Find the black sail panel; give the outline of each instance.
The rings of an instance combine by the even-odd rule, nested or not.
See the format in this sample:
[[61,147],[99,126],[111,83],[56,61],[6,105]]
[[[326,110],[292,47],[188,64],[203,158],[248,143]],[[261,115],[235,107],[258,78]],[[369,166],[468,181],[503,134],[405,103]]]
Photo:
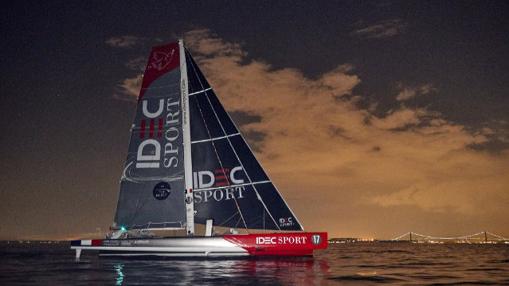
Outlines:
[[115,227],[136,228],[182,228],[186,221],[183,147],[182,110],[180,87],[181,74],[178,42],[167,45],[153,48],[151,52],[145,73],[139,98],[135,117],[131,131],[131,137],[126,161],[121,179],[119,196],[115,218]]
[[230,227],[239,227],[253,229],[288,230],[303,230],[299,222],[268,177],[231,119],[189,53],[186,51],[187,70],[188,74],[191,133],[191,147],[193,174],[195,223],[205,223],[207,219],[213,219],[215,225]]
[[224,129],[226,134],[235,134],[239,132],[237,128],[227,113],[222,105],[219,101],[213,90],[207,93],[209,94],[208,98],[214,110],[216,115]]
[[195,93],[200,92],[203,90],[211,88],[208,82],[205,78],[203,74],[199,69],[196,63],[187,50],[186,51],[186,60],[188,76],[189,90],[189,95],[191,95]]

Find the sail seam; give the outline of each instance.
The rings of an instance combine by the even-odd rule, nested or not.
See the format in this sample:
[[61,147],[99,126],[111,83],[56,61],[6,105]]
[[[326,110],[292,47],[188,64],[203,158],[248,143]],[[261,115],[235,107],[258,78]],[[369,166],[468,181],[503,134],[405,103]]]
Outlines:
[[[222,226],[224,225],[234,218],[238,215],[238,211],[232,215],[228,218],[222,222],[217,225]],[[235,224],[238,225],[238,222]]]
[[191,141],[191,144],[206,142],[217,140],[223,139],[234,136],[240,135],[240,133],[234,133],[236,134],[232,134],[224,136],[216,137],[208,139],[199,140],[193,141]]

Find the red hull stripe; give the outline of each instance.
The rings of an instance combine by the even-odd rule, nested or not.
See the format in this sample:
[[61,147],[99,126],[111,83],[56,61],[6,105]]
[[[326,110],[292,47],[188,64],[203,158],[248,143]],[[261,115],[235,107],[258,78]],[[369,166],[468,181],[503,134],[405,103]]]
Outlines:
[[102,240],[92,240],[92,246],[101,246],[102,244]]
[[327,233],[323,232],[302,232],[300,233],[279,233],[259,234],[237,235],[225,235],[224,238],[230,242],[235,244],[243,248],[248,251],[250,255],[257,256],[297,256],[312,255],[314,250],[327,248],[328,242]]

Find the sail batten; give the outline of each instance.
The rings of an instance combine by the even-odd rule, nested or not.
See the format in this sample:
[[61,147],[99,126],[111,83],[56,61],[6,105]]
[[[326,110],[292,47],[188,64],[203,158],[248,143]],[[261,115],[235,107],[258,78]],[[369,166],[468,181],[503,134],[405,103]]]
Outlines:
[[240,136],[240,133],[234,133],[236,134],[225,135],[227,136],[213,137],[214,138],[200,140],[192,141],[191,144],[206,142],[211,141],[223,139],[234,136]]
[[209,90],[211,90],[210,86],[209,88],[204,89],[202,90],[196,91],[192,93],[188,94],[190,95],[192,95],[199,94],[205,92]]

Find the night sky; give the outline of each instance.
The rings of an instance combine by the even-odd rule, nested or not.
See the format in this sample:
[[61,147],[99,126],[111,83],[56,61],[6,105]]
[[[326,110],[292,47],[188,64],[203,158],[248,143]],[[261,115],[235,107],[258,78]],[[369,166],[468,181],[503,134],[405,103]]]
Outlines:
[[118,185],[126,153],[141,75],[151,47],[183,37],[225,107],[233,116],[282,194],[307,230],[325,230],[334,236],[391,238],[409,231],[433,235],[462,235],[486,230],[509,237],[509,2],[505,1],[187,1],[141,1],[137,3],[122,1],[11,1],[1,9],[1,65],[0,210],[0,239],[60,239],[103,234],[112,222],[118,194]]

